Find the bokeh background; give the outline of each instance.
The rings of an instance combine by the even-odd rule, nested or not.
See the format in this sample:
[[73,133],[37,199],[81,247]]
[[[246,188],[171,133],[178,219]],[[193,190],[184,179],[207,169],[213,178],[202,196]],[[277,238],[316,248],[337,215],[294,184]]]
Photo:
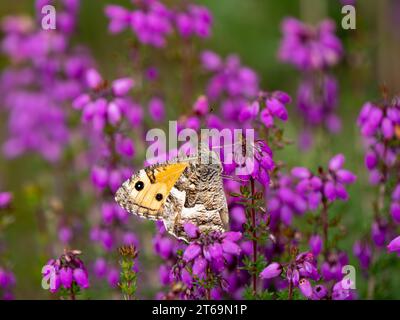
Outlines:
[[[278,61],[277,53],[281,36],[280,25],[284,17],[291,16],[313,23],[329,17],[338,25],[337,33],[345,46],[345,57],[333,72],[337,77],[340,85],[340,93],[338,113],[343,121],[341,132],[335,136],[319,130],[314,132],[314,146],[308,151],[301,150],[296,143],[302,129],[302,120],[292,103],[289,107],[289,120],[285,125],[285,136],[294,142],[274,156],[283,160],[290,166],[306,166],[315,170],[321,164],[325,165],[332,155],[342,152],[346,157],[346,167],[358,176],[357,183],[350,188],[350,201],[336,204],[332,214],[341,216],[346,232],[340,246],[350,252],[351,263],[357,266],[357,261],[351,253],[354,241],[369,232],[373,213],[370,200],[376,195],[376,189],[368,184],[368,176],[364,164],[364,150],[356,120],[361,107],[365,101],[376,101],[381,98],[381,86],[386,85],[393,94],[400,92],[400,3],[395,0],[367,0],[357,1],[357,30],[344,30],[340,27],[342,3],[338,0],[269,1],[265,0],[200,0],[196,3],[208,6],[214,18],[212,37],[201,43],[200,47],[212,49],[223,57],[234,52],[240,56],[242,63],[254,69],[259,75],[262,89],[286,91],[294,97],[300,74],[292,67]],[[0,189],[13,192],[13,222],[1,234],[6,247],[1,254],[8,261],[17,278],[15,296],[21,299],[27,298],[36,299],[49,298],[49,293],[41,288],[41,267],[57,250],[48,248],[52,243],[61,251],[62,245],[55,244],[54,231],[49,230],[45,220],[51,217],[43,203],[42,193],[54,194],[57,187],[54,176],[67,179],[68,167],[51,166],[33,153],[9,160],[0,155]],[[78,31],[73,37],[73,43],[82,43],[89,47],[103,75],[110,80],[124,73],[128,75],[132,73],[127,49],[133,36],[129,31],[113,37],[107,31],[108,19],[103,15],[104,6],[111,3],[129,6],[129,0],[82,0],[81,4]],[[175,72],[175,66],[165,65],[164,82],[168,87],[167,111],[169,119],[176,119],[180,110],[191,108],[183,104],[180,85],[174,85],[178,80],[179,72]],[[151,235],[140,238],[143,247],[142,264],[149,264],[147,277],[138,286],[143,297],[150,297],[157,288],[152,264],[157,258],[152,257]],[[376,294],[375,298],[400,298],[400,287],[399,260],[394,257],[387,266],[378,271],[387,275],[387,285],[384,292]],[[17,14],[34,14],[33,0],[0,1],[0,17]],[[94,253],[84,249],[90,245],[83,235],[88,233],[86,225],[74,246],[85,251],[85,259],[90,261]],[[0,141],[4,141],[7,133],[7,113],[0,112]],[[194,96],[202,94],[205,79],[201,76],[195,79]],[[367,285],[360,272],[357,276],[357,289],[366,297]],[[142,223],[141,233],[151,233],[154,227],[151,223]],[[138,167],[143,160],[143,152],[135,156],[133,163]],[[8,66],[9,62],[3,55],[0,59],[0,69]],[[83,196],[81,205],[87,207],[87,202],[94,201],[91,196]],[[88,291],[103,291],[106,298],[108,290],[101,287],[93,287]],[[158,55],[149,52],[145,59],[159,59]],[[74,191],[70,190],[70,199],[74,199]],[[66,204],[67,210],[74,210]],[[146,120],[150,128],[152,123]]]

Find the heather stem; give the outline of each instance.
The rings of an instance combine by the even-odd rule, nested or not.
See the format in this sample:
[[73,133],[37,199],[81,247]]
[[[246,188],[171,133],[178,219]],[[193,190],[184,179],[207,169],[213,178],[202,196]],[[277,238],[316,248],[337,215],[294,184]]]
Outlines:
[[73,287],[71,284],[70,293],[70,299],[72,300],[76,300],[76,298]]
[[206,277],[207,281],[205,289],[205,296],[206,300],[211,300],[211,292],[209,284],[210,284],[210,271],[209,266],[206,271]]
[[289,280],[289,286],[288,291],[289,289],[288,296],[288,300],[292,300],[293,294],[293,285],[291,280]]
[[211,293],[209,288],[206,288],[206,300],[211,300]]
[[252,195],[251,202],[252,206],[251,211],[251,217],[252,229],[253,235],[252,233],[253,255],[253,264],[254,268],[252,276],[253,294],[253,296],[256,296],[257,292],[257,274],[256,270],[257,256],[257,242],[256,221],[256,214],[254,206],[255,206],[255,202],[254,198],[255,196],[255,192],[254,179],[252,178],[250,179],[251,185],[251,197]]

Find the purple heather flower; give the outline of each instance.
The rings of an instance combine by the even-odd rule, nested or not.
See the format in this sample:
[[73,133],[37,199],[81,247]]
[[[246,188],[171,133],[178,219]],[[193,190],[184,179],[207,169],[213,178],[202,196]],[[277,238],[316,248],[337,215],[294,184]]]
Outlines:
[[138,39],[141,43],[151,45],[158,48],[166,46],[166,41],[165,37],[172,32],[172,22],[171,20],[172,16],[170,11],[159,1],[150,1],[147,6],[146,11],[140,10],[136,10],[131,13],[130,22],[130,26],[132,30],[136,35]]
[[377,166],[378,162],[378,159],[376,153],[372,151],[370,151],[366,153],[365,158],[365,164],[368,170],[372,170],[373,169]]
[[138,247],[139,243],[139,241],[135,234],[131,232],[127,232],[125,233],[124,233],[122,241],[124,245],[135,245],[133,246]]
[[15,285],[15,279],[14,274],[10,271],[8,271],[0,267],[0,289],[8,289],[13,286]]
[[95,274],[98,278],[101,278],[105,276],[107,272],[107,263],[105,259],[103,258],[97,258],[95,262],[93,268],[93,270]]
[[310,173],[309,169],[302,167],[295,167],[291,170],[291,174],[296,178],[301,179],[307,179],[311,177],[311,171]]
[[188,270],[184,269],[183,269],[181,273],[181,278],[183,283],[190,288],[191,287],[193,286],[193,279]]
[[[62,285],[66,288],[70,288],[72,284],[73,280],[73,272],[71,268],[67,267],[62,267],[64,268],[61,268],[59,273],[60,277],[61,285]],[[79,283],[78,284],[79,286]]]
[[88,86],[92,89],[97,89],[103,82],[103,80],[101,76],[97,70],[95,69],[89,69],[86,73],[86,81]]
[[393,191],[392,196],[392,201],[393,201],[391,205],[390,210],[393,219],[396,223],[400,223],[400,184],[398,184]]
[[198,238],[199,234],[199,230],[194,224],[190,223],[185,223],[184,228],[185,231],[189,238],[195,239]]
[[343,276],[342,271],[343,266],[347,265],[348,263],[348,258],[346,253],[344,252],[331,252],[329,255],[327,260],[322,263],[321,268],[321,272],[322,276],[325,281],[335,280],[337,281],[341,280]]
[[197,114],[201,116],[203,116],[207,114],[209,110],[209,104],[208,100],[206,96],[202,95],[203,96],[198,97],[193,106],[193,111]]
[[131,89],[134,85],[134,83],[133,79],[129,78],[122,78],[115,80],[112,84],[112,89],[115,96],[125,96]]
[[362,269],[367,270],[369,267],[371,262],[372,256],[372,251],[369,245],[360,241],[356,241],[353,247],[353,251],[354,255],[359,259],[360,265]]
[[387,233],[387,225],[385,221],[381,220],[377,220],[372,223],[371,230],[371,236],[376,246],[381,247],[385,245]]
[[94,185],[100,189],[104,189],[107,186],[108,182],[108,173],[106,169],[98,166],[96,166],[92,168],[91,176],[92,182]]
[[313,294],[313,289],[308,279],[302,278],[299,282],[299,288],[302,294],[307,298],[311,298]]
[[313,294],[312,298],[316,300],[320,300],[325,298],[327,296],[328,292],[325,286],[321,285],[316,285],[313,290]]
[[13,198],[12,194],[9,192],[0,192],[0,209],[1,209],[5,208],[9,206]]
[[247,105],[248,99],[255,100],[259,91],[258,78],[257,74],[250,68],[242,66],[240,60],[237,56],[233,55],[228,56],[225,61],[222,61],[220,57],[211,51],[204,51],[201,57],[204,68],[212,73],[211,79],[209,81],[207,87],[207,95],[211,102],[221,99],[221,112],[223,116],[229,120],[237,121],[242,108]]
[[331,133],[338,133],[341,128],[340,119],[335,114],[335,110],[337,106],[338,86],[337,81],[331,75],[324,75],[324,76],[321,82],[316,83],[306,78],[299,86],[297,94],[297,107],[308,126],[313,127],[320,125],[324,125]]
[[329,171],[328,180],[325,182],[323,190],[325,196],[328,200],[333,201],[336,199],[346,200],[348,199],[348,195],[344,185],[354,183],[357,177],[351,172],[342,168],[345,160],[344,156],[342,154],[338,154],[331,159],[329,163]]
[[125,115],[129,118],[133,117],[131,108],[135,107],[130,99],[127,95],[135,83],[132,78],[121,78],[113,81],[110,89],[106,83],[96,69],[90,69],[85,74],[87,84],[92,91],[90,94],[84,92],[75,98],[72,104],[75,109],[82,110],[82,123],[91,123],[95,131],[102,132],[107,122],[113,126],[117,126]]
[[[385,103],[379,106],[369,102],[364,104],[360,112],[358,119],[358,125],[365,140],[367,151],[365,158],[366,167],[370,170],[370,183],[375,185],[381,182],[383,178],[382,172],[380,170],[378,165],[381,161],[389,168],[395,165],[396,161],[396,154],[398,154],[398,148],[394,143],[393,147],[389,141],[397,139],[396,130],[400,124],[400,106],[397,100],[395,99],[390,103]],[[391,211],[394,216],[394,220],[397,213],[397,205],[392,205]]]
[[130,23],[130,12],[126,9],[120,6],[116,5],[107,5],[105,8],[105,14],[110,20],[109,26],[108,28],[110,32],[114,34],[122,31],[128,27]]
[[121,155],[126,157],[129,158],[133,157],[135,154],[135,149],[134,145],[133,140],[127,137],[125,137],[121,135],[117,135],[115,143],[116,145],[115,147],[117,152]]
[[157,254],[161,256],[161,258],[166,259],[170,258],[173,254],[174,250],[174,244],[172,240],[170,238],[161,236],[162,235],[157,235],[154,240],[154,248]]
[[237,243],[241,238],[241,232],[227,232],[223,233],[217,232],[201,233],[197,226],[187,224],[185,225],[185,231],[194,236],[198,234],[197,238],[192,238],[190,243],[185,250],[183,254],[183,260],[187,263],[192,263],[192,268],[194,273],[199,276],[203,276],[205,268],[209,267],[214,272],[218,274],[224,270],[224,266],[228,264],[231,256],[238,256],[241,252],[241,248]]
[[158,273],[159,273],[159,278],[162,285],[167,285],[171,283],[172,279],[171,272],[170,268],[163,264],[164,265],[160,265]]
[[165,108],[163,100],[159,98],[152,98],[149,103],[148,107],[149,109],[149,113],[152,119],[156,122],[161,122],[164,120],[165,116]]
[[175,17],[175,22],[178,30],[182,37],[189,37],[194,34],[202,38],[206,38],[209,37],[212,24],[212,18],[210,13],[207,8],[201,6],[193,5],[188,5],[188,12],[178,12]]
[[220,57],[215,53],[211,51],[203,51],[201,55],[201,59],[203,67],[207,70],[210,71],[215,71],[219,69],[222,65],[222,61]]
[[196,243],[191,243],[186,249],[184,253],[183,258],[186,261],[191,261],[197,257],[198,256],[199,256],[202,250],[201,246],[200,245]]
[[67,244],[70,242],[73,236],[73,234],[71,228],[64,226],[58,230],[58,235],[59,239],[62,243]]
[[256,180],[261,184],[267,186],[269,185],[270,179],[269,174],[274,167],[274,162],[272,158],[272,152],[266,142],[262,140],[257,140],[254,145],[250,146],[251,150],[247,151],[255,157],[249,159],[249,155],[247,154],[247,158],[244,157],[240,148],[240,146],[234,151],[240,156],[236,158],[236,153],[235,156],[235,160],[239,171],[238,174],[243,180],[247,180],[251,177]]
[[320,253],[322,249],[322,240],[320,236],[318,235],[314,235],[310,237],[309,243],[310,249],[314,256],[318,256]]
[[391,204],[390,211],[393,219],[396,223],[400,223],[400,204],[399,202],[395,202]]
[[326,67],[330,67],[337,64],[343,54],[343,50],[341,42],[335,34],[335,25],[333,21],[327,20],[322,21],[319,25],[315,27],[307,25],[297,19],[289,17],[285,19],[282,24],[283,37],[279,51],[279,57],[281,61],[292,64],[301,70],[305,70],[322,69]]
[[201,257],[194,261],[192,270],[194,275],[200,278],[203,278],[205,274],[206,269],[208,264],[207,260]]
[[343,281],[339,281],[333,286],[332,295],[332,299],[335,300],[351,300],[354,298],[354,294],[351,289],[347,288],[343,286]]
[[120,274],[118,270],[119,269],[113,268],[108,271],[107,277],[108,285],[109,283],[110,287],[115,288],[119,285],[118,284],[120,278]]
[[44,269],[43,276],[45,279],[49,280],[50,285],[49,290],[53,293],[57,292],[60,287],[62,286],[67,289],[71,288],[75,284],[81,288],[85,289],[89,287],[88,274],[85,267],[83,262],[78,256],[82,253],[76,249],[71,251],[67,251],[56,260],[50,260],[46,265],[47,269]]
[[112,233],[108,230],[104,229],[103,231],[102,229],[100,236],[100,240],[104,249],[108,251],[111,251],[113,248],[115,241],[115,240]]
[[88,276],[86,271],[80,268],[78,268],[73,271],[73,277],[76,282],[80,287],[85,289],[89,287],[89,285]]
[[268,279],[273,278],[279,276],[282,272],[282,266],[278,263],[274,262],[269,265],[260,273],[260,277],[263,279]]
[[291,225],[292,219],[294,214],[301,215],[307,210],[307,199],[296,191],[294,180],[289,176],[283,175],[279,175],[275,183],[271,186],[266,195],[269,206],[269,210],[271,214],[270,226],[272,230],[277,226],[279,221],[281,221],[286,225]]

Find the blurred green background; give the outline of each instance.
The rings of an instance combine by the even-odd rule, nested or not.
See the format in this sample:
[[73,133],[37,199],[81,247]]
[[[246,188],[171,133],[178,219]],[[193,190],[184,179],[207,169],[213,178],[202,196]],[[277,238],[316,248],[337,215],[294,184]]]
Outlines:
[[[393,0],[365,0],[357,2],[357,30],[344,30],[338,27],[338,34],[345,44],[346,58],[333,72],[338,76],[340,87],[339,114],[343,121],[343,131],[337,136],[328,136],[322,132],[317,133],[315,148],[308,152],[302,152],[297,148],[296,143],[277,153],[276,158],[286,161],[289,165],[306,166],[316,170],[319,165],[325,165],[330,157],[339,152],[346,156],[346,167],[358,175],[358,182],[349,188],[350,202],[336,204],[332,209],[334,215],[342,215],[347,234],[339,246],[350,253],[352,264],[359,266],[351,253],[353,242],[364,232],[369,232],[372,215],[371,200],[376,194],[376,189],[368,185],[367,173],[363,161],[363,148],[355,119],[364,101],[380,99],[380,86],[385,84],[394,89],[400,84],[400,43],[400,15],[393,18],[390,10]],[[333,18],[339,27],[342,18],[340,1],[332,0],[277,1],[267,0],[203,0],[196,3],[207,5],[214,17],[213,36],[203,45],[222,55],[236,53],[241,57],[242,63],[254,69],[260,76],[262,88],[268,90],[283,90],[295,96],[299,75],[291,66],[281,64],[276,57],[281,36],[280,23],[285,16],[294,16],[312,22],[328,17]],[[29,185],[38,179],[37,173],[44,169],[46,165],[36,157],[26,156],[13,161],[0,158],[0,187],[15,193],[16,222],[7,230],[6,238],[8,246],[7,256],[12,263],[17,279],[16,297],[37,299],[49,296],[40,286],[40,270],[47,258],[43,250],[43,240],[35,206],[29,203]],[[112,3],[130,6],[130,0],[83,0],[79,21],[79,31],[73,41],[89,46],[103,73],[110,79],[121,71],[121,63],[116,57],[126,49],[126,42],[131,33],[114,36],[107,34],[107,20],[103,13],[104,5]],[[33,0],[0,1],[0,17],[11,14],[33,14]],[[301,120],[292,104],[290,108],[290,118],[285,127],[285,136],[296,142],[301,128]],[[382,297],[400,298],[400,274],[387,274],[391,281]],[[365,293],[366,285],[361,273],[357,273],[357,288]],[[5,123],[4,117],[0,119],[0,141],[4,141]],[[0,66],[5,67],[6,61],[1,57]],[[391,272],[383,268],[382,273]]]

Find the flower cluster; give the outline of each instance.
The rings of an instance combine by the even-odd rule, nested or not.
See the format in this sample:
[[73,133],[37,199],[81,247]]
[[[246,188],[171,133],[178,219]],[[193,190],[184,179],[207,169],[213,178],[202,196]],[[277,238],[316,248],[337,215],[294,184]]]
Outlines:
[[88,164],[90,168],[92,185],[100,192],[101,204],[96,210],[100,213],[100,220],[93,225],[90,234],[90,239],[101,247],[107,256],[101,256],[96,259],[93,265],[94,274],[100,279],[105,278],[111,287],[116,288],[119,280],[119,274],[118,267],[108,259],[113,251],[122,245],[131,245],[138,246],[138,240],[135,234],[124,227],[128,222],[128,214],[112,200],[112,196],[124,180],[128,179],[132,173],[126,164],[135,154],[135,146],[132,138],[124,133],[125,128],[133,128],[141,124],[143,113],[141,107],[132,100],[129,94],[134,85],[134,79],[125,77],[117,79],[108,84],[96,69],[89,69],[85,74],[87,90],[77,97],[73,102],[73,107],[81,113],[81,121],[84,127],[89,133],[91,148],[86,155],[89,159]]
[[209,38],[212,22],[212,18],[209,12],[205,7],[189,4],[186,9],[182,11],[174,10],[168,8],[158,0],[138,1],[136,10],[131,11],[121,6],[115,5],[108,5],[105,9],[106,16],[110,19],[109,30],[112,33],[118,33],[128,28],[132,30],[140,43],[158,48],[165,47],[167,43],[166,38],[176,29],[182,37],[186,38],[195,35],[202,38]]
[[270,222],[269,226],[273,231],[278,226],[280,221],[287,225],[292,225],[293,217],[294,214],[301,215],[308,209],[308,203],[307,199],[297,192],[294,178],[288,175],[280,175],[276,177],[271,187],[267,190],[266,197],[268,200],[268,208],[270,215]]
[[[302,295],[307,299],[316,300],[330,299],[335,300],[346,300],[354,298],[354,292],[351,288],[351,284],[347,283],[347,281],[342,279],[341,269],[339,266],[335,269],[337,274],[339,272],[339,279],[334,278],[328,278],[326,269],[328,268],[325,263],[321,266],[321,270],[319,272],[316,257],[310,252],[304,252],[299,254],[298,254],[292,262],[286,265],[282,265],[276,262],[270,264],[260,273],[260,277],[265,280],[270,280],[281,275],[285,280],[286,284],[289,288],[289,296],[292,296],[294,288],[298,288]],[[326,284],[312,284],[323,278],[325,282],[331,280],[337,280],[331,288]]]
[[282,61],[293,64],[297,68],[301,70],[319,70],[336,65],[340,59],[343,53],[342,45],[339,39],[335,34],[335,26],[334,22],[327,20],[323,21],[315,28],[304,23],[294,18],[286,18],[282,24],[283,37],[279,51],[279,57]]
[[[284,92],[280,91],[269,93],[261,93],[258,101],[255,101],[251,104],[245,107],[240,111],[238,119],[240,122],[253,121],[257,120],[259,115],[259,120],[263,123],[266,128],[270,128],[274,126],[274,119],[277,118],[283,121],[287,121],[288,115],[285,105],[290,103],[292,98]],[[260,112],[260,104],[265,106]]]
[[193,275],[203,279],[206,275],[206,271],[208,267],[217,272],[221,272],[226,261],[224,254],[233,255],[239,255],[241,250],[236,242],[241,238],[240,232],[212,233],[208,234],[200,233],[200,230],[194,225],[189,223],[184,226],[184,230],[190,238],[191,242],[184,252],[183,256],[183,260],[187,262],[193,262]]
[[[69,37],[63,28],[49,31],[39,29],[30,17],[22,16],[10,16],[3,19],[1,27],[5,35],[1,43],[1,52],[7,56],[14,64],[3,71],[0,80],[0,89],[3,104],[9,113],[8,122],[8,137],[3,146],[3,153],[8,157],[13,158],[29,151],[37,152],[46,160],[54,162],[61,158],[63,150],[69,141],[70,133],[67,123],[67,113],[65,105],[79,94],[84,85],[83,72],[91,63],[90,57],[84,49],[72,47],[69,42]],[[65,15],[69,21],[68,25],[73,25],[73,14],[77,5],[77,1],[64,1],[65,6],[70,9]],[[62,18],[65,12],[60,12]]]
[[210,13],[207,8],[201,6],[190,4],[185,12],[179,12],[175,14],[175,22],[178,30],[182,37],[186,38],[195,35],[201,38],[207,38],[210,36],[212,24],[212,17]]
[[229,232],[221,233],[219,232],[201,233],[198,227],[190,223],[184,225],[184,229],[190,240],[189,244],[183,253],[182,260],[183,264],[175,268],[174,273],[176,278],[181,279],[190,291],[194,291],[198,294],[204,289],[212,290],[213,288],[216,295],[219,289],[224,289],[224,281],[221,275],[229,261],[234,257],[240,256],[241,248],[237,243],[242,237],[241,232]]
[[222,116],[227,120],[238,121],[238,117],[242,109],[247,106],[249,100],[256,98],[259,91],[258,76],[253,70],[246,66],[242,66],[239,57],[235,55],[229,55],[224,62],[219,55],[211,51],[204,51],[201,55],[201,61],[204,69],[212,74],[207,86],[207,96],[211,102],[219,102]]
[[163,262],[160,266],[158,271],[160,283],[165,286],[172,285],[174,280],[172,271],[174,266],[177,262],[177,253],[179,250],[183,250],[185,246],[181,243],[173,240],[168,234],[162,222],[157,222],[157,228],[158,232],[153,239],[153,248],[155,253],[161,258]]
[[[374,263],[378,263],[379,259],[372,260],[372,256],[380,256],[380,250],[386,246],[389,252],[398,252],[399,237],[396,237],[396,225],[400,223],[400,186],[398,174],[399,157],[400,151],[398,140],[400,136],[400,105],[398,97],[389,100],[385,91],[384,94],[385,100],[381,103],[375,103],[367,102],[362,107],[357,122],[363,139],[366,150],[364,159],[365,165],[370,175],[369,184],[379,186],[379,190],[377,200],[373,203],[375,210],[375,214],[371,226],[370,243],[357,241],[354,246],[355,254],[359,260],[360,264],[364,270],[368,271],[375,266]],[[370,276],[367,271],[365,276]]]
[[[128,98],[126,96],[132,88],[134,84],[133,78],[121,78],[113,81],[110,88],[108,88],[106,83],[95,69],[91,69],[87,71],[85,76],[88,87],[92,90],[91,94],[84,93],[76,98],[73,103],[74,108],[78,110],[82,110],[82,121],[85,123],[91,122],[95,130],[101,132],[107,124],[113,126],[117,126],[124,115],[130,112],[135,112],[132,108],[132,101]],[[127,156],[133,156],[133,146],[126,139],[120,142],[120,149],[126,151],[128,148]]]
[[292,175],[299,180],[299,181],[296,187],[297,192],[307,199],[310,208],[317,208],[321,202],[325,199],[329,201],[334,201],[337,199],[344,200],[348,200],[348,194],[344,185],[355,183],[356,177],[351,171],[342,168],[346,159],[343,154],[338,154],[329,161],[328,170],[325,172],[321,167],[317,176],[313,174],[306,168],[302,167],[297,167],[292,169]]
[[2,268],[1,266],[0,269],[0,298],[3,300],[10,300],[15,299],[13,295],[12,290],[15,285],[15,278],[14,273],[10,271]]
[[302,73],[302,79],[299,85],[297,95],[297,107],[305,121],[305,129],[299,141],[300,145],[303,149],[309,148],[312,140],[310,129],[323,125],[330,133],[338,133],[341,129],[341,122],[339,118],[335,113],[337,104],[338,90],[338,85],[336,79],[328,72],[331,68],[338,64],[343,55],[343,50],[341,42],[335,34],[335,23],[329,20],[325,20],[315,27],[306,24],[294,18],[286,18],[282,24],[282,28],[283,38],[279,50],[279,59],[283,62],[291,64]]
[[369,102],[365,103],[360,112],[357,122],[366,143],[367,151],[365,155],[365,164],[367,168],[371,173],[371,182],[376,185],[383,178],[379,168],[381,164],[387,167],[393,167],[396,162],[396,157],[399,152],[399,148],[394,142],[400,135],[399,131],[400,125],[400,102],[395,98],[391,103],[385,103],[382,107]]

